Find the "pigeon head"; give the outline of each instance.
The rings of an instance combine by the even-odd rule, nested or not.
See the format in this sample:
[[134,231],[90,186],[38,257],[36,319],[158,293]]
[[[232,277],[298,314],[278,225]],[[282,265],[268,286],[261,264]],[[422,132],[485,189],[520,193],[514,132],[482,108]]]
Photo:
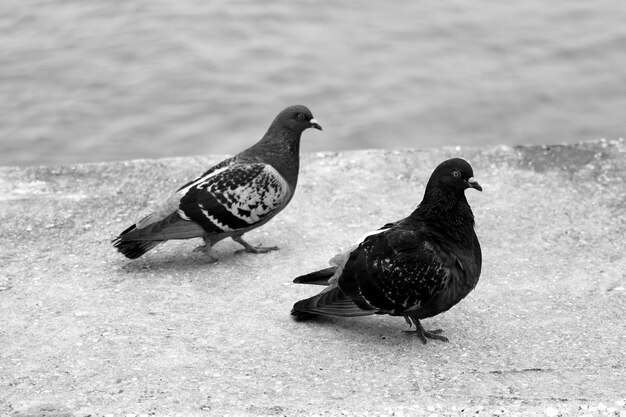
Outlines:
[[421,218],[433,216],[441,220],[443,217],[448,223],[455,224],[462,223],[467,220],[473,225],[473,215],[465,197],[464,191],[469,188],[477,189],[482,192],[482,187],[473,177],[473,170],[467,161],[459,158],[454,158],[442,162],[433,172],[427,184],[423,200],[413,214]]
[[308,108],[302,105],[295,105],[286,108],[277,115],[272,124],[295,132],[300,133],[309,128],[314,128],[322,131],[322,127],[317,122]]
[[463,159],[459,158],[454,158],[442,162],[433,172],[427,186],[427,190],[437,189],[440,193],[447,194],[456,194],[463,193],[464,189],[473,188],[482,191],[480,184],[474,179],[471,165]]

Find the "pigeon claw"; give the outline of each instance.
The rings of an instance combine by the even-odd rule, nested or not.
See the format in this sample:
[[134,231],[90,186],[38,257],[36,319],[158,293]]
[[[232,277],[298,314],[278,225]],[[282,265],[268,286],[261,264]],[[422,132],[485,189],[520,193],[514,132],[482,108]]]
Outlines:
[[250,246],[249,248],[247,247],[244,249],[237,250],[235,253],[237,254],[245,252],[249,253],[253,253],[257,254],[262,253],[266,253],[271,251],[278,250],[277,246],[268,247],[258,246]]
[[412,317],[405,316],[405,320],[409,323],[410,329],[412,326],[412,324],[415,324],[416,328],[415,330],[406,330],[402,333],[414,333],[420,340],[423,344],[427,344],[427,338],[431,339],[438,340],[445,342],[449,342],[449,339],[439,334],[444,332],[442,329],[437,329],[428,331],[424,329],[419,320]]
[[278,250],[277,246],[264,247],[259,245],[257,246],[252,246],[247,242],[240,236],[233,236],[232,239],[236,242],[242,245],[246,249],[242,249],[235,252],[236,254],[244,252],[257,254],[260,253],[266,253],[271,251]]
[[411,330],[406,330],[402,333],[414,333],[420,340],[423,344],[427,344],[427,338],[438,340],[445,342],[449,342],[449,339],[447,337],[437,334],[443,331],[440,329],[429,331],[424,330],[422,331],[415,330],[413,331]]

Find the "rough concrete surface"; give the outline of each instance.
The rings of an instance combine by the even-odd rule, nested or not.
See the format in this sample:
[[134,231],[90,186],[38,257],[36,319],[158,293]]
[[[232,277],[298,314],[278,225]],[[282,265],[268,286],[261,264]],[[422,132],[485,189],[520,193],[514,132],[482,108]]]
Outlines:
[[[163,415],[548,415],[625,415],[626,285],[626,143],[622,140],[589,142],[569,146],[454,148],[396,151],[365,151],[303,155],[298,190],[289,207],[267,225],[246,235],[252,244],[277,244],[281,250],[267,254],[233,254],[240,246],[229,240],[216,245],[219,262],[209,265],[200,253],[191,253],[200,240],[167,242],[135,262],[126,259],[112,249],[111,239],[179,186],[222,158],[217,156],[54,167],[0,168],[0,414],[12,416]],[[458,155],[470,161],[485,192],[467,191],[483,250],[483,272],[476,290],[450,311],[423,322],[427,328],[443,328],[451,343],[432,341],[425,345],[407,333],[404,319],[382,316],[294,322],[288,314],[293,303],[321,288],[291,284],[292,277],[327,265],[327,259],[374,228],[408,215],[420,200],[428,177],[439,161]]]

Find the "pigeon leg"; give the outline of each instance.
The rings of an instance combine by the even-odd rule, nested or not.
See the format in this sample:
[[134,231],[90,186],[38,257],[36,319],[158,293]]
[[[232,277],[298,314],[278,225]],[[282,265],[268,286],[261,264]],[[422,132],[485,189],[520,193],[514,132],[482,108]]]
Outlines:
[[205,245],[199,246],[194,249],[193,252],[201,252],[205,253],[209,260],[209,263],[213,263],[218,261],[218,259],[211,254],[212,250],[212,247],[214,243],[211,239],[206,236],[202,237],[204,238]]
[[415,333],[422,343],[425,344],[427,343],[427,338],[439,340],[446,342],[449,342],[449,339],[444,336],[438,334],[443,332],[442,328],[428,331],[424,329],[419,320],[413,317],[409,316],[404,316],[405,319],[411,328],[414,323],[416,327],[415,331],[408,330],[402,332],[407,333]]
[[246,248],[235,253],[239,253],[243,251],[250,253],[266,253],[274,250],[278,250],[277,246],[266,247],[258,246],[253,246],[246,242],[242,237],[242,235],[237,235],[231,237],[234,241],[240,244]]

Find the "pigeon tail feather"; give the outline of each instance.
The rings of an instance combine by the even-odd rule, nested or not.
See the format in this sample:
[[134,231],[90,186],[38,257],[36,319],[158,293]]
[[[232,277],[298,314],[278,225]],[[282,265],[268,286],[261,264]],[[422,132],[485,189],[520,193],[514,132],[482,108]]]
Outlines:
[[125,256],[130,259],[134,259],[138,258],[150,250],[164,241],[165,240],[129,240],[131,241],[123,240],[120,236],[113,241],[114,247],[121,253]]
[[293,280],[293,283],[306,284],[317,285],[321,285],[325,286],[329,285],[329,280],[335,273],[337,269],[337,266],[332,266],[327,268],[297,277]]
[[146,224],[142,227],[143,220],[123,231],[117,238],[122,241],[163,241],[173,239],[186,239],[199,237],[203,237],[206,233],[202,227],[194,222],[182,219],[176,211],[161,220]]
[[291,314],[298,320],[306,319],[313,315],[320,315],[349,317],[362,316],[375,314],[377,310],[373,308],[369,309],[364,309],[356,305],[351,297],[345,295],[337,286],[333,288],[325,290],[319,294],[310,298],[296,302],[293,307]]
[[153,223],[149,223],[143,228],[138,228],[136,224],[129,227],[125,230],[112,242],[114,247],[121,253],[130,259],[135,259],[141,256],[158,245],[170,239],[180,239],[203,236],[204,232],[202,228],[195,223],[183,220],[174,212],[162,220]]

